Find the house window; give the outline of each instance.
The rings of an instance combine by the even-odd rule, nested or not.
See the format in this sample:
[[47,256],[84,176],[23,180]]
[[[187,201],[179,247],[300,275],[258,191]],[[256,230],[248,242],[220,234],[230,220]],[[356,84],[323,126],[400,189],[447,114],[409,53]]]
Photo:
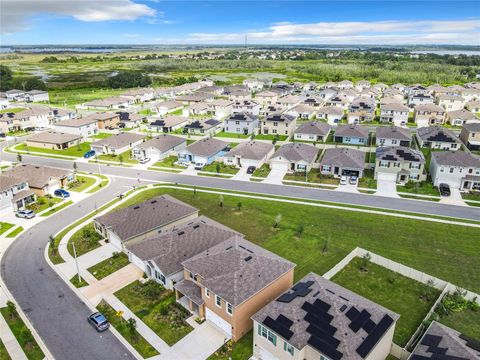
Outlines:
[[191,272],[189,272],[189,276],[191,280],[192,279],[193,281],[194,277],[194,274]]
[[452,166],[449,171],[451,173],[455,172],[454,171],[454,169]]
[[322,355],[320,355],[320,360],[330,360],[330,359]]
[[221,301],[222,301],[221,297],[220,297],[217,295],[215,295],[215,302],[217,307],[221,308]]
[[233,313],[233,308],[232,304],[231,304],[227,302],[226,305],[226,312],[230,315],[234,314]]
[[387,168],[389,167],[389,162],[387,161],[380,161],[379,163],[380,167]]
[[396,139],[392,139],[391,142],[393,144],[397,144],[397,140]]
[[329,172],[331,169],[331,167],[327,165],[323,165],[322,167],[322,171],[327,172]]
[[276,335],[269,331],[268,330],[267,340],[271,342],[272,344],[276,346],[276,342],[277,338]]
[[294,347],[286,342],[284,342],[284,351],[288,352],[289,354],[293,356],[294,354]]
[[209,289],[205,288],[205,295],[208,299],[210,297],[210,293]]
[[258,324],[258,334],[263,337],[267,339],[269,341],[275,346],[276,346],[277,339],[276,335],[260,324]]

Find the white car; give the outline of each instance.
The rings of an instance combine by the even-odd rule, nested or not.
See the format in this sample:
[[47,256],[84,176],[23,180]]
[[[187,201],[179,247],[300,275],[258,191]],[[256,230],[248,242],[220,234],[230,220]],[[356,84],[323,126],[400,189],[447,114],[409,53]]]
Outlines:
[[202,162],[197,162],[196,164],[195,162],[194,169],[197,170],[201,170],[206,164]]
[[342,175],[340,179],[340,185],[347,185],[348,181],[348,180],[347,176],[343,175]]

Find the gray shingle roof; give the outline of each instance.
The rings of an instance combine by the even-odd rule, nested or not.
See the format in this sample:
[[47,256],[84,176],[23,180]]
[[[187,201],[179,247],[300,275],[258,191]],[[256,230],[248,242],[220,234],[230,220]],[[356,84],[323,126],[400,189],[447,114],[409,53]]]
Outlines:
[[473,120],[479,120],[477,116],[473,113],[465,109],[459,109],[461,110],[456,110],[447,112],[447,117],[451,119]]
[[205,156],[209,157],[219,152],[225,148],[230,144],[228,143],[217,139],[211,138],[206,138],[197,141],[189,145],[186,149],[191,153],[198,156]]
[[457,137],[451,130],[438,126],[432,126],[428,127],[422,127],[417,129],[417,134],[419,138],[423,141],[432,141],[447,142],[451,142],[451,143],[455,142],[459,143],[461,141]]
[[358,169],[363,169],[365,160],[365,152],[359,150],[348,148],[331,148],[325,150],[322,160],[320,162],[320,166],[338,166],[347,168]]
[[253,141],[249,141],[247,142],[242,142],[237,146],[227,153],[226,152],[225,157],[229,157],[240,156],[244,159],[261,160],[270,152],[274,149],[274,145],[269,143]]
[[18,185],[20,185],[28,181],[20,177],[12,175],[5,175],[5,172],[4,174],[0,174],[0,191],[6,191]]
[[470,132],[480,132],[480,122],[476,123],[468,123],[463,125],[463,128]]
[[27,164],[23,164],[14,168],[3,173],[4,176],[12,176],[16,178],[24,179],[28,183],[31,188],[36,188],[40,189],[45,187],[53,179],[62,179],[72,174],[71,170],[62,169],[42,166],[38,166]]
[[295,132],[297,134],[311,134],[325,136],[330,132],[331,128],[331,126],[326,123],[318,121],[314,121],[316,122],[310,122],[303,124],[296,129]]
[[308,163],[312,163],[316,158],[319,150],[315,146],[301,143],[288,143],[281,146],[274,154],[271,158],[283,157],[291,162],[295,162],[303,160]]
[[97,120],[93,118],[89,117],[84,117],[86,118],[81,118],[75,119],[65,120],[55,124],[56,126],[75,127],[79,127],[91,124],[97,122]]
[[[346,315],[353,307],[360,313],[364,310],[369,313],[374,326],[385,316],[389,316],[394,321],[398,319],[398,315],[375,303],[336,284],[314,273],[309,273],[300,282],[304,283],[311,282],[310,291],[305,297],[297,296],[289,302],[272,301],[258,312],[252,316],[253,320],[262,323],[268,317],[275,319],[281,314],[293,322],[289,328],[294,334],[287,341],[297,349],[302,350],[307,344],[312,334],[307,330],[311,324],[305,319],[308,311],[304,310],[304,303],[312,304],[316,301],[322,301],[325,305],[327,317],[331,317],[330,325],[336,328],[334,336],[338,341],[337,351],[343,354],[342,359],[355,360],[365,359],[355,351],[369,334],[362,327],[355,333],[350,326],[352,320]],[[385,329],[384,334],[389,330]]]
[[162,272],[167,276],[178,272],[183,269],[182,262],[219,243],[234,236],[243,236],[243,235],[206,217],[202,216],[184,225],[176,228],[161,235],[130,244],[126,245],[127,249],[144,261],[149,260],[154,262]]
[[82,135],[76,135],[68,133],[59,132],[53,131],[44,131],[46,132],[41,132],[30,136],[27,140],[27,142],[33,142],[53,144],[62,144],[67,143],[73,141],[82,139]]
[[126,208],[115,211],[96,218],[95,221],[112,230],[123,241],[124,241],[181,219],[198,211],[199,210],[168,195],[162,195],[146,201],[137,205],[133,205]]
[[436,104],[430,103],[426,104],[420,104],[415,106],[415,112],[422,111],[431,112],[435,112],[444,113],[445,111],[442,107]]
[[425,163],[425,159],[421,151],[416,150],[402,146],[396,146],[392,147],[380,147],[376,149],[376,160],[400,161],[404,161]]
[[392,139],[405,140],[410,141],[412,137],[412,135],[409,129],[396,126],[382,126],[376,128],[376,136],[377,138]]
[[435,159],[435,162],[440,165],[451,166],[478,167],[480,167],[480,158],[479,158],[472,154],[464,151],[436,151],[432,153],[432,158]]
[[129,145],[139,141],[145,138],[147,136],[128,132],[121,132],[123,133],[116,134],[110,137],[102,139],[92,143],[91,146],[108,146],[114,148],[122,148]]
[[353,137],[368,138],[369,130],[368,128],[360,125],[348,124],[350,125],[344,125],[338,126],[335,132],[335,136],[348,137]]
[[186,142],[186,139],[166,134],[162,134],[151,139],[137,146],[137,148],[143,149],[147,149],[152,147],[162,152],[165,152],[181,144]]
[[289,271],[294,268],[294,264],[240,237],[233,237],[183,262],[185,269],[200,276],[204,286],[234,306],[238,305],[245,301]]

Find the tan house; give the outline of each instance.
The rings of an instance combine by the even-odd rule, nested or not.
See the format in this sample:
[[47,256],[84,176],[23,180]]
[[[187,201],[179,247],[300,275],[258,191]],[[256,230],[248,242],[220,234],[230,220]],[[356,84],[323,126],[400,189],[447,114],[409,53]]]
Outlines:
[[414,114],[414,120],[418,127],[423,127],[435,125],[442,125],[445,121],[445,116],[446,112],[445,109],[438,105],[434,104],[420,104],[415,107]]
[[279,94],[277,92],[265,90],[267,91],[258,92],[255,96],[255,101],[260,104],[264,106],[276,104],[279,98]]
[[296,127],[296,119],[294,116],[285,114],[274,114],[261,121],[261,134],[268,135],[268,134],[284,136],[288,136],[292,135]]
[[286,290],[291,287],[293,280],[294,264],[236,235],[183,262],[184,272],[184,279],[174,285],[177,301],[200,318],[209,322],[224,332],[226,337],[237,341],[253,327],[251,316],[264,307]]
[[468,123],[463,126],[460,135],[460,139],[467,148],[473,150],[480,150],[480,123]]
[[93,119],[97,120],[98,129],[105,129],[110,127],[115,128],[117,127],[120,121],[120,114],[116,113],[109,112],[106,112],[102,113],[97,113],[90,115],[85,118],[89,119]]
[[68,133],[59,132],[53,131],[44,131],[46,132],[37,133],[29,137],[26,141],[26,145],[29,147],[33,147],[56,150],[63,150],[78,145],[82,142],[83,138],[81,135],[76,135]]
[[378,147],[376,150],[376,161],[374,175],[374,179],[389,180],[399,183],[405,183],[411,181],[415,182],[426,181],[425,163],[425,159],[421,151],[402,146],[392,146],[390,147]]
[[442,94],[444,95],[438,95],[436,98],[436,103],[447,111],[450,111],[459,110],[463,108],[465,104],[465,100],[463,97],[456,95]]

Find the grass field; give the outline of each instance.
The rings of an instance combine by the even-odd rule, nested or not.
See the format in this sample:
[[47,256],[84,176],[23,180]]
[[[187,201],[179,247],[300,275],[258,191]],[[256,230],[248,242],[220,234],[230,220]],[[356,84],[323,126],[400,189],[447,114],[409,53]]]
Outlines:
[[18,107],[20,108],[9,108],[1,110],[0,109],[0,114],[11,113],[18,113],[22,111],[26,110],[26,108],[22,108]]
[[468,309],[466,309],[460,312],[452,313],[450,315],[444,316],[440,318],[439,322],[460,332],[472,338],[476,339],[480,339],[480,311],[475,311]]
[[13,238],[19,235],[24,229],[22,226],[18,226],[18,227],[6,235],[7,238]]
[[[322,175],[319,169],[312,169],[307,175],[308,182],[314,183],[334,185],[339,185],[339,179],[332,176]],[[304,182],[306,181],[305,172],[295,172],[291,174],[286,174],[283,180],[303,181]]]
[[108,138],[114,135],[111,133],[104,133],[100,132],[95,135],[90,136],[91,138],[96,139],[103,139]]
[[89,223],[82,228],[75,232],[72,236],[68,241],[68,250],[71,256],[74,256],[73,247],[72,243],[75,243],[76,256],[80,256],[99,247],[100,243],[99,242],[102,238],[94,229],[93,223]]
[[106,259],[99,263],[87,269],[98,281],[104,278],[117,271],[123,267],[129,264],[129,261],[127,255],[123,253],[119,253],[110,258]]
[[278,136],[271,134],[259,134],[255,136],[256,141],[257,140],[272,140],[276,139],[279,141],[285,141],[288,137],[289,136],[283,135],[278,135]]
[[73,201],[69,200],[65,202],[53,208],[52,208],[45,212],[40,215],[42,217],[47,217],[59,211],[72,204],[73,204]]
[[75,157],[83,157],[84,153],[90,150],[90,142],[80,143],[78,146],[73,146],[67,149],[63,150],[55,150],[28,146],[24,143],[18,145],[13,149],[15,150],[41,153],[46,154],[59,155]]
[[[440,291],[408,278],[373,263],[369,263],[366,271],[359,270],[362,266],[362,259],[356,257],[340,272],[335,275],[331,280],[340,285],[400,315],[400,317],[397,323],[394,336],[394,342],[402,347],[406,345],[408,341],[420,325],[440,294]],[[424,299],[421,297],[425,294],[430,294]]]
[[[222,162],[213,162],[203,167],[201,171],[217,173],[224,174],[235,174],[240,170],[234,166],[230,166],[226,165]],[[218,167],[218,172],[217,169],[217,165]]]
[[162,160],[155,163],[153,166],[164,167],[172,168],[185,169],[185,166],[182,166],[174,163],[179,159],[175,156],[168,156]]

